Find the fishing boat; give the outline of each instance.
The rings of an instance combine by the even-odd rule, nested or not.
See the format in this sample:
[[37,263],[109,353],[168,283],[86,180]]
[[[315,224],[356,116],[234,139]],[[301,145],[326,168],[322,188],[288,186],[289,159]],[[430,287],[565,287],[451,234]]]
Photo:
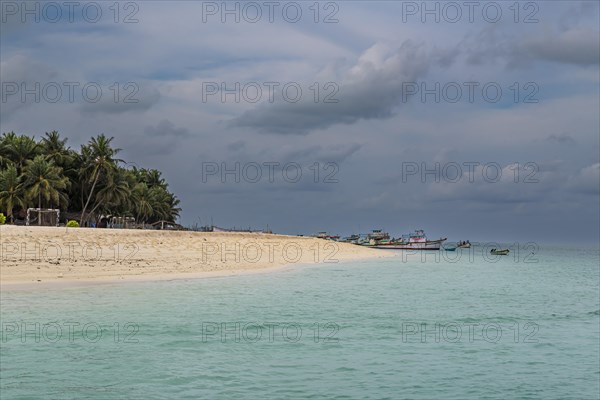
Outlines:
[[360,240],[361,240],[361,236],[356,234],[354,234],[347,237],[345,237],[339,240],[341,242],[355,244],[359,244]]
[[423,230],[417,230],[413,233],[408,235],[403,235],[401,239],[393,239],[372,245],[372,247],[380,249],[403,250],[440,250],[443,243],[448,238],[441,238],[437,240],[428,240]]
[[457,248],[469,248],[471,247],[471,243],[467,240],[468,241],[462,241],[457,244]]
[[316,235],[314,237],[327,240],[331,240],[338,241],[340,238],[340,236],[334,235],[330,235],[326,233],[328,232],[322,231],[324,232],[320,232]]
[[389,245],[393,239],[391,239],[389,233],[385,232],[381,229],[377,229],[367,234],[355,235],[352,236],[358,236],[358,239],[354,243],[362,246],[371,247],[375,247],[381,245]]
[[370,242],[377,242],[386,241],[390,240],[390,236],[388,232],[384,232],[380,229],[376,230],[374,230],[370,233],[367,236],[367,240]]
[[493,255],[508,255],[510,251],[509,249],[504,249],[500,250],[496,249],[493,249],[489,252]]

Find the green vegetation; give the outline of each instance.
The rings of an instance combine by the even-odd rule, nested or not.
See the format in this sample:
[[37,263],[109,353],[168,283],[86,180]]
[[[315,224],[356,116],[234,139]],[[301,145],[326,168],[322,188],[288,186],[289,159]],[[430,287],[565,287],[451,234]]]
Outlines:
[[0,212],[0,225],[1,225],[5,224],[6,220],[6,218],[4,214]]
[[76,228],[80,226],[78,222],[74,220],[69,220],[66,225],[68,227],[72,227]]
[[67,146],[67,139],[62,139],[57,131],[51,131],[40,140],[24,135],[18,135],[13,132],[3,134],[0,138],[0,209],[6,212],[6,217],[11,222],[28,207],[47,208],[58,208],[63,212],[76,212],[80,214],[79,224],[96,219],[101,215],[133,216],[140,223],[151,223],[163,220],[175,223],[180,211],[178,198],[168,190],[168,185],[158,170],[132,167],[128,168],[123,167],[124,161],[116,157],[121,150],[112,146],[113,139],[101,134],[93,138],[77,152]]

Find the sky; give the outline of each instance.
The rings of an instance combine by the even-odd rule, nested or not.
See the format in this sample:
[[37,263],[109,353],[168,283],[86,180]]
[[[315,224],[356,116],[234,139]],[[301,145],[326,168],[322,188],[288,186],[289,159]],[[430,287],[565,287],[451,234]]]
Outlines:
[[75,150],[100,132],[112,137],[130,165],[160,169],[182,204],[180,223],[263,229],[289,234],[313,234],[320,231],[348,235],[382,228],[395,236],[422,228],[430,237],[457,240],[598,245],[600,238],[600,13],[598,1],[445,2],[377,1],[218,2],[180,1],[15,2],[1,0],[0,77],[2,84],[0,131],[39,136],[57,129]]

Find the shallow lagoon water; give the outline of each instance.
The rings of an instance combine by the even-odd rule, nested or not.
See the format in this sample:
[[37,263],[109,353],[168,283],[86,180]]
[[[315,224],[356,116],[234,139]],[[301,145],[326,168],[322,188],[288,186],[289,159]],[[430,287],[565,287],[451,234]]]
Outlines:
[[435,253],[349,263],[289,267],[275,272],[219,278],[128,283],[54,289],[3,291],[1,297],[0,395],[5,399],[53,398],[70,399],[157,398],[310,398],[507,399],[598,399],[600,391],[600,263],[598,249],[540,247],[534,256],[525,252],[504,257],[483,257],[479,248],[454,254]]

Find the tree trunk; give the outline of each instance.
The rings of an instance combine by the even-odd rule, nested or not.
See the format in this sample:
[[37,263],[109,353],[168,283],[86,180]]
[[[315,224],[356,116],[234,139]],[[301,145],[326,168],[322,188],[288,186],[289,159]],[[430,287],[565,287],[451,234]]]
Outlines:
[[[95,214],[95,212],[101,204],[102,203],[97,203],[90,211],[88,217],[87,216],[86,221],[89,221],[89,218],[90,216]],[[96,218],[96,227],[98,227],[98,221]]]
[[42,225],[41,224],[41,190],[38,194],[38,226]]
[[80,225],[83,226],[83,220],[85,213],[90,201],[93,194],[93,192],[99,177],[99,171],[96,171],[96,176],[93,183],[90,193],[82,211],[81,217],[80,218]]
[[13,219],[12,211],[14,207],[12,203],[12,200],[9,199],[7,205],[7,219],[9,219],[11,224],[14,222],[14,217]]

